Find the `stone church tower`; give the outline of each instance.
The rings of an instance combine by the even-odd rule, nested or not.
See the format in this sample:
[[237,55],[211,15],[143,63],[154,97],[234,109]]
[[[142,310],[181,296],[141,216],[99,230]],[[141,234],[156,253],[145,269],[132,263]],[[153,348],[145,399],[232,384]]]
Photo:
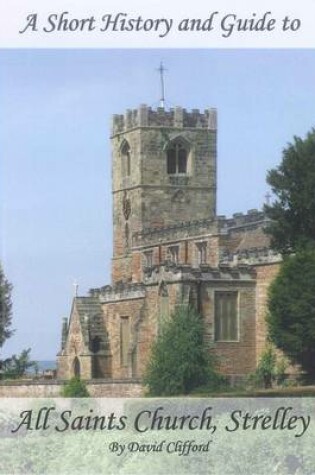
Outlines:
[[162,107],[155,112],[144,105],[133,111],[128,110],[124,116],[114,116],[112,132],[113,176],[113,198],[114,250],[112,272],[113,282],[124,281],[139,281],[139,272],[135,272],[137,264],[133,257],[132,236],[143,231],[167,227],[183,222],[213,218],[215,214],[216,198],[216,110],[210,109],[203,114],[196,110],[189,113],[179,107],[167,113]]
[[263,231],[266,222],[263,213],[253,209],[246,214],[238,213],[229,219],[216,215],[216,150],[217,118],[215,109],[185,111],[181,106],[168,111],[161,107],[155,110],[143,105],[136,109],[113,117],[111,137],[112,147],[113,234],[112,284],[90,291],[89,295],[74,298],[70,319],[63,322],[62,347],[58,357],[58,377],[65,380],[76,374],[86,379],[97,378],[125,379],[141,378],[147,363],[151,347],[163,319],[169,318],[177,305],[194,305],[203,317],[205,326],[205,343],[218,355],[221,370],[233,378],[252,371],[265,342],[264,318],[267,286],[277,271],[279,258],[270,251],[268,239]]

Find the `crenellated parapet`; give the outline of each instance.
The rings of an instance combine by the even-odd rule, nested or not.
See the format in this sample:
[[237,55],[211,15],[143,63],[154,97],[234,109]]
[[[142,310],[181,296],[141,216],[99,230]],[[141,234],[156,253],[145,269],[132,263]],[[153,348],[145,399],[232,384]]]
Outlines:
[[230,283],[241,282],[255,281],[256,274],[254,269],[250,266],[242,264],[236,267],[223,263],[218,267],[213,267],[204,265],[197,268],[187,265],[178,265],[171,263],[167,264],[163,263],[163,264],[150,267],[144,268],[144,283],[147,285],[152,285],[160,283],[161,281],[170,283],[174,282],[232,282]]
[[221,251],[219,259],[220,264],[226,264],[232,266],[239,266],[240,264],[253,265],[265,264],[276,263],[281,262],[282,259],[280,254],[273,250],[269,248],[265,247],[266,248],[255,248],[240,250],[235,252],[231,252],[224,250]]
[[234,213],[231,218],[226,218],[226,216],[219,216],[217,217],[219,225],[220,232],[227,232],[232,229],[242,227],[246,227],[256,225],[267,224],[269,221],[266,216],[264,212],[256,209],[252,209],[247,211],[247,213]]
[[145,298],[145,286],[141,283],[130,283],[118,282],[115,286],[107,285],[98,289],[90,289],[89,293],[91,296],[98,297],[100,303],[119,302],[117,301]]
[[217,221],[211,218],[207,219],[178,223],[173,225],[156,228],[146,228],[141,231],[134,234],[132,240],[133,247],[139,247],[147,245],[153,245],[168,241],[173,241],[187,238],[202,235],[215,234],[218,232]]
[[124,115],[119,115],[117,114],[112,117],[112,135],[125,132],[130,129],[141,127],[186,128],[197,128],[213,130],[217,130],[217,114],[216,109],[212,108],[206,109],[203,113],[198,109],[193,109],[189,111],[181,107],[177,107],[167,110],[161,107],[154,109],[146,105],[142,105],[137,109],[128,109]]
[[216,219],[212,218],[200,220],[195,220],[178,223],[167,226],[162,226],[158,228],[146,228],[139,232],[133,233],[132,242],[133,247],[139,247],[147,245],[157,245],[162,242],[169,241],[173,241],[201,235],[205,235],[226,234],[233,230],[240,228],[241,229],[251,228],[261,226],[267,226],[268,220],[263,212],[253,209],[245,213],[235,213],[230,219],[219,215]]

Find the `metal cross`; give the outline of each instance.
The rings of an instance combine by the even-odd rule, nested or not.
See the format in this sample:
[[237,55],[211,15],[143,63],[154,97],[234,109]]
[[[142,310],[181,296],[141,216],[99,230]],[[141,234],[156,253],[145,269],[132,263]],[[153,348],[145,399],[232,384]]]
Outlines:
[[164,77],[164,73],[166,70],[164,67],[162,61],[158,70],[160,74],[161,91],[160,106],[160,107],[164,108],[165,106],[165,88]]

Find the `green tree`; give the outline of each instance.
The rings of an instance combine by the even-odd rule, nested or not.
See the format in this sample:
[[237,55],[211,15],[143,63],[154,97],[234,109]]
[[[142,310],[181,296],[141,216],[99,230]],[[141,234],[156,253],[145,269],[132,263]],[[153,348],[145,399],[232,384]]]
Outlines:
[[15,355],[5,360],[3,365],[4,367],[4,378],[21,378],[26,374],[28,370],[32,368],[36,368],[37,364],[36,362],[31,360],[30,355],[31,349],[29,348],[22,351],[20,355]]
[[270,339],[279,348],[295,363],[300,364],[305,371],[314,379],[315,375],[315,255],[315,250],[311,248],[307,248],[294,255],[286,256],[283,262],[278,275],[272,283],[269,289],[268,311],[267,322]]
[[273,248],[283,254],[294,252],[310,243],[314,248],[315,244],[315,135],[315,129],[312,129],[307,135],[305,139],[294,137],[293,143],[288,145],[283,151],[283,158],[281,164],[276,168],[269,171],[267,177],[267,182],[270,186],[276,198],[275,202],[271,206],[266,205],[265,208],[266,215],[272,220],[266,231],[271,235],[271,244]]
[[0,265],[0,349],[6,340],[12,335],[13,331],[11,328],[12,312],[12,302],[11,298],[12,286],[5,277],[1,264]]
[[73,378],[68,381],[70,382],[65,383],[65,384],[62,389],[62,397],[73,398],[84,398],[89,397],[89,393],[85,382],[81,380],[77,377],[73,377]]
[[146,371],[144,382],[148,387],[150,396],[164,396],[182,394],[186,394],[195,388],[218,378],[214,368],[214,361],[205,347],[203,339],[204,329],[202,319],[198,313],[190,307],[180,306],[169,319],[164,322],[157,338],[152,347],[150,359]]

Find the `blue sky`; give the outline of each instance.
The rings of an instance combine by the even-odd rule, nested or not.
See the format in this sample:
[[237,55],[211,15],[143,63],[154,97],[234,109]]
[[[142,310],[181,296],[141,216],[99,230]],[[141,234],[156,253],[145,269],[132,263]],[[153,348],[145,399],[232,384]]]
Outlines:
[[189,108],[218,107],[218,213],[228,215],[253,208],[261,208],[268,188],[265,182],[266,171],[280,163],[282,150],[294,135],[303,136],[314,126],[315,94],[315,51],[309,50],[125,50],[0,50],[0,137],[1,259],[7,276],[14,286],[14,313],[13,326],[17,331],[1,350],[4,355],[20,352],[24,348],[31,347],[34,359],[54,359],[60,345],[61,318],[69,315],[75,278],[79,284],[79,294],[84,294],[88,289],[109,283],[112,246],[111,173],[109,135],[110,116],[143,103],[156,107],[159,99],[159,78],[156,70],[163,59],[166,69],[166,97],[168,106],[180,105]]

